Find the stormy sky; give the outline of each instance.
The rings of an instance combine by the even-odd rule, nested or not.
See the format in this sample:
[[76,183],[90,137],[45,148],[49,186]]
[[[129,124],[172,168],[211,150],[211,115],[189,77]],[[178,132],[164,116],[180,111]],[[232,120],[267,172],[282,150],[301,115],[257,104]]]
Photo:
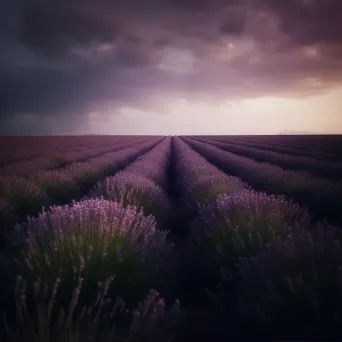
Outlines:
[[285,131],[324,133],[342,133],[342,0],[22,0],[12,0],[0,3],[0,133],[33,134],[276,134]]

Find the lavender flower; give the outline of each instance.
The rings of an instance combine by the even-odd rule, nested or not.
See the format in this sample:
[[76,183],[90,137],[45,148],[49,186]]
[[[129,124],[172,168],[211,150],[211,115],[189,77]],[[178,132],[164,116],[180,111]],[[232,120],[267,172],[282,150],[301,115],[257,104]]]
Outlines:
[[124,208],[122,204],[105,200],[101,198],[96,198],[73,203],[69,206],[52,206],[49,211],[41,213],[37,218],[29,218],[27,222],[15,229],[26,236],[26,247],[23,251],[23,259],[18,270],[29,276],[41,279],[51,285],[58,276],[63,283],[64,287],[73,286],[76,268],[79,275],[83,276],[86,289],[92,288],[92,279],[103,279],[113,274],[117,277],[114,288],[122,289],[123,293],[131,294],[132,288],[137,289],[138,294],[150,283],[157,281],[159,273],[171,244],[165,240],[168,232],[159,231],[152,216],[145,217],[136,207],[130,206]]
[[209,259],[213,257],[219,260],[222,266],[229,267],[233,267],[239,258],[256,255],[261,250],[269,243],[278,238],[286,238],[293,224],[299,225],[303,229],[307,228],[309,224],[309,217],[306,211],[302,209],[297,205],[287,201],[281,196],[269,196],[263,193],[258,193],[246,190],[229,196],[224,195],[219,196],[216,201],[200,209],[198,218],[193,221],[191,225],[191,235],[190,244],[194,243],[198,244],[199,252],[208,254]]
[[[133,306],[134,309],[129,308],[123,299],[118,296],[115,301],[107,297],[107,292],[115,281],[114,277],[110,276],[106,280],[103,288],[95,300],[84,307],[80,307],[80,298],[84,289],[84,279],[78,278],[77,284],[74,288],[67,308],[59,302],[56,296],[63,284],[59,279],[55,280],[51,291],[47,287],[42,291],[40,287],[40,281],[35,282],[34,289],[36,296],[35,306],[31,304],[26,297],[26,286],[21,277],[17,279],[15,299],[16,303],[16,320],[4,320],[9,335],[14,341],[33,340],[39,342],[66,342],[70,341],[79,342],[87,341],[92,342],[125,341],[170,341],[174,336],[175,328],[184,315],[180,308],[179,300],[175,301],[171,308],[166,307],[165,303],[157,291],[151,290],[143,302]],[[49,292],[51,297],[47,298]]]
[[51,199],[34,183],[24,178],[17,177],[13,176],[1,176],[0,181],[0,197],[2,197],[13,207],[14,211],[23,217],[30,214],[34,214],[38,213],[41,209],[43,205],[48,205],[51,203]]
[[64,170],[55,170],[41,171],[32,175],[31,179],[35,181],[42,190],[46,192],[48,196],[59,203],[65,203],[69,201],[76,196],[79,190],[76,183],[70,175],[68,171],[63,169]]
[[218,196],[223,195],[232,195],[242,191],[248,189],[247,183],[243,182],[237,177],[230,177],[225,175],[220,172],[218,172],[202,178],[196,182],[193,182],[186,187],[185,186],[184,202],[187,206],[189,211],[194,211],[196,214],[198,210],[205,205],[208,205],[216,200]]
[[96,182],[96,181],[101,175],[100,171],[96,168],[90,164],[85,162],[77,162],[79,163],[74,163],[67,166],[65,170],[70,177],[82,188],[87,189]]
[[122,171],[111,177],[106,178],[105,181],[99,183],[95,189],[91,194],[92,197],[97,197],[102,196],[106,199],[116,202],[123,203],[124,206],[133,205],[143,209],[144,215],[148,215],[152,214],[160,224],[168,218],[170,210],[170,204],[167,196],[162,188],[161,188],[152,181],[146,178],[130,172]]
[[255,189],[262,189],[270,193],[283,194],[309,208],[310,212],[316,216],[323,219],[327,216],[333,222],[342,223],[341,207],[342,199],[342,180],[335,182],[325,178],[313,176],[307,172],[303,171],[299,171],[285,170],[278,166],[265,163],[260,163],[248,158],[244,157],[225,151],[206,143],[187,138],[183,138],[185,142],[191,146],[195,151],[199,152],[210,162],[215,164],[227,173],[233,174],[237,174]]
[[168,178],[167,169],[169,166],[170,161],[171,145],[171,138],[166,138],[159,143],[156,147],[146,153],[130,164],[125,168],[125,172],[132,172],[152,180],[157,184],[164,188],[167,186]]
[[182,202],[187,210],[187,216],[190,218],[197,214],[198,209],[203,205],[215,200],[218,195],[227,194],[231,194],[248,188],[247,184],[236,177],[227,176],[220,170],[213,165],[209,163],[201,156],[178,138],[174,138],[174,146],[177,158],[176,171],[176,180],[178,184],[178,188],[181,189],[182,197]]
[[139,160],[141,161],[136,161],[130,164],[129,166],[125,168],[125,172],[133,172],[140,176],[150,179],[157,184],[162,187],[165,187],[167,183],[168,179],[167,178],[167,171],[166,167],[162,166],[160,162],[155,162],[148,160]]
[[317,154],[315,158],[311,158],[307,156],[300,157],[283,153],[279,153],[272,151],[268,151],[250,146],[242,146],[239,144],[222,141],[221,142],[204,139],[197,139],[204,142],[208,142],[212,145],[233,153],[247,157],[259,162],[266,162],[271,164],[278,165],[281,167],[293,170],[302,170],[307,171],[315,175],[326,177],[333,179],[341,179],[342,169],[341,162],[336,161],[332,162],[332,161],[317,160]]

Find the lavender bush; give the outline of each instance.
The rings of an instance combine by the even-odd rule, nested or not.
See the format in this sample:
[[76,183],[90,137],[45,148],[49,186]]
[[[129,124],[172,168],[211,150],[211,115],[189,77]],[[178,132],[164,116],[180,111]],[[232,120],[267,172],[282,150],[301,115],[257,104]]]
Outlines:
[[274,242],[254,258],[242,260],[237,268],[241,279],[235,284],[235,290],[229,298],[228,302],[224,300],[224,286],[218,294],[216,303],[221,303],[220,308],[230,302],[233,296],[238,298],[238,308],[231,316],[240,317],[237,327],[248,326],[250,336],[258,336],[265,339],[298,340],[340,340],[342,336],[342,239],[341,232],[324,224],[319,224],[310,231],[294,230],[285,241],[279,240]]
[[38,278],[51,286],[58,277],[63,281],[65,293],[70,292],[79,276],[84,278],[83,286],[87,294],[91,293],[96,287],[98,280],[104,279],[111,275],[115,274],[116,278],[113,291],[122,295],[126,295],[133,300],[151,286],[158,285],[160,278],[160,271],[167,257],[171,245],[166,240],[167,232],[157,231],[155,219],[151,216],[146,217],[133,206],[124,206],[120,203],[108,201],[101,198],[73,202],[71,206],[52,206],[48,212],[43,212],[36,218],[30,218],[23,224],[15,227],[15,231],[24,233],[25,245],[17,267],[20,274],[33,281]]
[[86,190],[90,188],[100,177],[101,179],[101,172],[96,168],[88,163],[84,162],[77,162],[67,166],[65,170],[67,171],[67,172],[72,178],[81,188],[81,189]]
[[41,171],[35,174],[31,177],[38,185],[43,191],[45,191],[50,198],[59,204],[64,204],[70,201],[70,199],[75,198],[78,194],[80,190],[76,183],[68,172],[69,171],[58,169],[60,170],[55,170]]
[[79,278],[76,286],[73,291],[68,307],[58,306],[58,293],[63,284],[58,277],[51,289],[43,285],[40,279],[35,282],[33,288],[33,298],[27,297],[26,283],[19,275],[17,279],[15,288],[16,318],[11,321],[5,315],[3,321],[10,340],[14,342],[27,342],[31,341],[44,342],[82,342],[86,341],[95,342],[130,341],[170,341],[174,335],[176,326],[183,315],[177,299],[170,309],[166,309],[165,300],[159,297],[158,291],[151,290],[144,301],[140,303],[136,309],[132,310],[128,309],[122,297],[108,297],[108,291],[112,283],[115,283],[115,276],[109,276],[105,282],[99,286],[97,297],[89,306],[80,306],[79,299],[85,278]]
[[160,166],[160,163],[148,160],[139,160],[141,161],[136,161],[132,163],[125,168],[125,172],[132,172],[136,173],[140,176],[150,179],[154,182],[160,186],[164,188],[167,184],[167,173],[166,169]]
[[137,207],[142,208],[145,215],[153,215],[157,220],[161,224],[167,220],[170,214],[170,203],[168,198],[163,189],[152,181],[135,173],[123,171],[121,171],[111,177],[107,177],[103,182],[99,182],[94,190],[89,195],[93,197],[98,197],[102,196],[106,199],[114,202],[118,202],[122,203],[124,207],[129,205],[133,205]]
[[6,201],[13,209],[18,216],[18,218],[23,218],[27,215],[31,214],[33,215],[37,213],[41,210],[42,206],[46,206],[51,204],[51,200],[44,191],[39,188],[37,184],[26,179],[14,176],[5,176],[1,175],[0,182],[0,196],[6,200]]
[[176,172],[176,180],[182,198],[181,202],[187,212],[186,215],[189,219],[198,213],[197,212],[200,206],[215,200],[218,195],[226,194],[230,194],[243,189],[248,188],[248,185],[236,177],[231,177],[226,175],[220,170],[213,165],[207,162],[204,158],[194,151],[179,138],[175,138],[174,140],[175,152],[177,157]]
[[139,175],[150,179],[163,188],[167,188],[168,184],[168,175],[167,170],[169,166],[170,162],[171,146],[171,138],[165,138],[151,150],[146,153],[130,164],[125,168],[125,171],[138,173]]
[[185,188],[184,200],[183,201],[190,213],[191,212],[197,213],[199,209],[205,205],[215,201],[219,195],[224,195],[229,196],[248,188],[248,184],[242,181],[236,177],[230,177],[218,172],[217,173],[204,177]]
[[287,201],[281,196],[271,196],[246,190],[229,196],[225,195],[218,196],[215,201],[199,210],[199,215],[191,224],[188,242],[189,246],[189,251],[192,256],[189,260],[190,264],[195,259],[201,274],[206,277],[211,273],[212,283],[219,276],[220,266],[233,271],[238,260],[243,257],[251,257],[258,254],[267,244],[278,238],[286,238],[288,231],[288,227],[295,223],[301,225],[301,230],[309,225],[309,218],[306,212],[297,205]]
[[119,156],[118,152],[112,152],[114,153],[109,153],[99,157],[95,157],[88,160],[89,164],[93,167],[100,171],[104,176],[108,176],[114,173],[119,169],[120,163],[116,163],[118,159],[120,160],[118,157]]
[[[194,186],[198,183],[202,182],[204,178],[208,178],[219,175],[224,176],[223,172],[218,169],[212,169],[211,164],[207,163],[205,159],[199,160],[196,158],[192,159],[189,152],[187,161],[184,161],[185,166],[176,168],[179,173],[180,179],[182,186],[191,185],[189,186]],[[191,159],[191,164],[190,162]]]

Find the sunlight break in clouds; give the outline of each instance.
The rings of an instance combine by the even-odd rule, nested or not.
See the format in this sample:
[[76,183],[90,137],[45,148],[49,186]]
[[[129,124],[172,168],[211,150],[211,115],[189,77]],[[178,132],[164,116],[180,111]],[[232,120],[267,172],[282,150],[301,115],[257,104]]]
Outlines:
[[[215,105],[207,105],[203,103],[191,104],[185,99],[179,99],[169,100],[163,114],[126,107],[122,107],[119,113],[110,111],[107,115],[96,113],[89,113],[87,125],[75,133],[82,134],[91,134],[95,132],[101,132],[105,134],[135,134],[170,135],[231,134],[277,134],[283,131],[310,131],[314,133],[329,134],[339,134],[342,123],[342,117],[339,108],[342,96],[342,88],[324,95],[316,96],[305,99],[291,99],[272,97],[262,97],[231,102],[226,102]],[[289,120],[289,112],[291,115]]]

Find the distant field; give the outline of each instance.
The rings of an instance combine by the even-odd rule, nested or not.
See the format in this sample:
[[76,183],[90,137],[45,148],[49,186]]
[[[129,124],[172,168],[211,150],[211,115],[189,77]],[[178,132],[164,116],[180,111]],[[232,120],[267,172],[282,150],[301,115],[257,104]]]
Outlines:
[[299,340],[342,339],[342,136],[167,136],[0,136],[0,216],[1,272],[2,276],[0,304],[7,316],[6,330],[10,329],[14,335],[12,340],[19,342],[82,341],[138,341]]

